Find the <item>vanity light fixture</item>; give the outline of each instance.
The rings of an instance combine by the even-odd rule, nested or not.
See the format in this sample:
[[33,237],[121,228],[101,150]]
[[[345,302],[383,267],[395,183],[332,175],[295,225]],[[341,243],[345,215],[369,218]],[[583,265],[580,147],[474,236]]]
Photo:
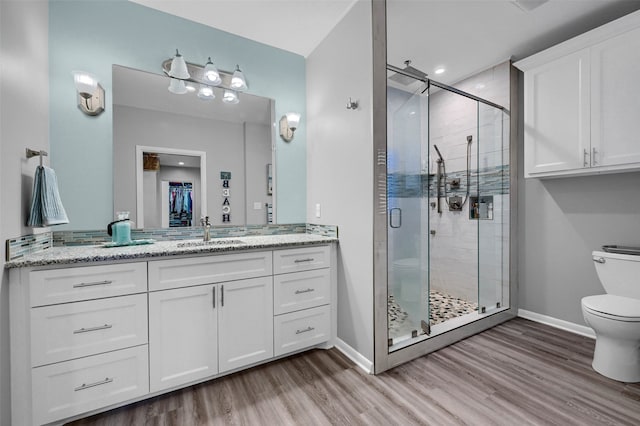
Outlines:
[[222,81],[218,69],[212,61],[209,56],[208,61],[205,65],[203,73],[204,74],[204,78],[208,81],[210,86],[216,86],[220,85]]
[[212,87],[204,84],[201,84],[197,95],[199,99],[206,100],[210,100],[215,99],[215,95]]
[[233,74],[231,81],[230,87],[235,90],[238,91],[243,91],[247,89],[247,86],[245,78],[243,73],[239,67],[239,65],[236,65],[236,69]]
[[171,77],[183,80],[191,78],[187,68],[187,65],[182,55],[180,55],[178,49],[176,49],[176,53],[174,57],[171,62],[171,66],[168,75]]
[[94,75],[81,71],[74,71],[73,74],[75,86],[78,96],[78,108],[87,115],[96,116],[103,112],[105,108],[105,92]]
[[293,112],[289,112],[281,118],[279,122],[280,128],[280,135],[284,141],[289,142],[293,139],[295,131],[299,124],[300,118],[300,114]]
[[173,78],[170,78],[170,84],[168,88],[168,89],[171,93],[178,94],[184,94],[188,91],[184,81],[180,79],[175,78],[171,77]]
[[229,104],[235,104],[239,103],[238,93],[236,91],[228,89],[224,90],[223,98],[223,102]]

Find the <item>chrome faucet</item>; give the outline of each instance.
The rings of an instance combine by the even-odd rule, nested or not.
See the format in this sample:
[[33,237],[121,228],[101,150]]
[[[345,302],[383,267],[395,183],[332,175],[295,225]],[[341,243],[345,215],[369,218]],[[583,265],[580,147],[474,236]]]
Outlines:
[[211,225],[209,221],[209,216],[206,216],[203,220],[201,217],[201,223],[204,228],[204,236],[203,241],[207,242],[210,241],[210,231]]

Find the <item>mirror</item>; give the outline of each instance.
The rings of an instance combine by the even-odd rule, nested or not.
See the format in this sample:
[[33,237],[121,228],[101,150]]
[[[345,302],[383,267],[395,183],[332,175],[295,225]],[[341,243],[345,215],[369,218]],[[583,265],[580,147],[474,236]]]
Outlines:
[[179,96],[168,91],[169,77],[113,65],[113,113],[114,211],[129,211],[137,227],[199,226],[200,218],[208,215],[212,225],[251,225],[271,223],[275,207],[270,171],[274,162],[273,138],[274,100],[241,92],[239,104],[222,103],[222,89],[213,88],[216,98],[212,100],[198,99],[196,83],[192,84],[193,91]]

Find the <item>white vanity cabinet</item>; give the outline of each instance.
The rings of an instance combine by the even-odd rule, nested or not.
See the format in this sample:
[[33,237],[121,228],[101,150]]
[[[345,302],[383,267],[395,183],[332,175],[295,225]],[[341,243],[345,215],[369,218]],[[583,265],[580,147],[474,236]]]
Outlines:
[[149,293],[149,320],[150,364],[149,372],[151,393],[168,389],[216,375],[218,371],[218,327],[216,297],[217,285],[201,285],[197,286],[153,292]]
[[12,423],[18,425],[61,423],[217,377],[285,355],[314,347],[332,347],[336,333],[336,275],[334,267],[336,252],[331,245],[311,245],[298,248],[241,251],[228,253],[186,255],[133,262],[98,264],[94,266],[62,265],[10,269],[12,393]]
[[273,354],[272,251],[253,252],[155,261],[149,261],[149,277],[150,379],[152,392],[176,387],[271,358]]
[[147,334],[147,287],[146,262],[41,270],[15,269],[11,271],[11,287],[12,403],[13,425],[45,424],[142,396],[149,392]]
[[312,247],[274,251],[274,312],[278,315],[274,316],[274,335],[275,355],[282,355],[330,340],[331,334],[331,254],[329,246]]
[[640,13],[636,12],[513,64],[524,72],[524,89],[525,177],[550,177],[640,170],[640,125],[637,117],[640,106],[640,83],[637,77],[640,69]]

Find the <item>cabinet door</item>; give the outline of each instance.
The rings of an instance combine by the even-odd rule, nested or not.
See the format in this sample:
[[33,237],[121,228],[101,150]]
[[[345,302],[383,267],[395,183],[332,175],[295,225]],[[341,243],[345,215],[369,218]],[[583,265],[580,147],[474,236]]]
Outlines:
[[638,80],[640,76],[640,29],[635,29],[596,45],[592,49],[591,55],[592,67],[592,134],[591,138],[592,150],[592,166],[607,166],[634,163],[640,163],[640,84]]
[[525,178],[540,173],[580,169],[589,166],[590,140],[590,124],[589,49],[585,49],[525,72]]
[[149,338],[150,386],[151,392],[162,390],[212,376],[218,373],[217,342],[217,316],[218,304],[215,285],[203,285],[178,289],[153,292],[149,294]]
[[263,277],[220,284],[219,337],[219,362],[220,372],[231,370],[273,357],[273,277]]

